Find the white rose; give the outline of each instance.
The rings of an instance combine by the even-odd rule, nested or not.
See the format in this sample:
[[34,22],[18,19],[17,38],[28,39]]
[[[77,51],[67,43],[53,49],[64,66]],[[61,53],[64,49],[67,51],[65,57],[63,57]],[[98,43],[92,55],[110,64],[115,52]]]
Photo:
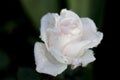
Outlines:
[[95,47],[99,44],[103,37],[103,35],[101,32],[97,32],[96,26],[94,22],[91,19],[87,18],[81,18],[76,14],[72,11],[64,9],[63,9],[59,15],[55,13],[49,13],[42,17],[41,22],[41,30],[40,28],[41,34],[41,39],[46,43],[36,42],[35,45],[34,50],[36,66],[36,70],[41,73],[44,73],[49,74],[55,76],[61,73],[66,69],[68,65],[71,65],[72,70],[73,69],[79,66],[85,66],[89,63],[94,61],[95,59],[93,52],[93,51],[89,49]]

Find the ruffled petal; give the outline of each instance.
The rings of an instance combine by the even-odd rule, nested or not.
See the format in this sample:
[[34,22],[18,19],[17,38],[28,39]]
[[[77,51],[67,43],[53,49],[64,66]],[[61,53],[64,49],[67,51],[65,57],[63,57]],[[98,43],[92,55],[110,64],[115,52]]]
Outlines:
[[58,50],[56,48],[52,47],[50,49],[51,54],[61,63],[66,64],[67,64],[67,65],[72,63],[72,60],[73,58],[66,56]]
[[62,9],[60,13],[60,17],[64,19],[65,18],[72,18],[80,20],[79,16],[77,14],[70,10],[64,9]]
[[34,50],[34,54],[35,58],[36,68],[37,72],[49,74],[53,76],[55,76],[63,72],[67,67],[67,65],[61,63],[56,60],[47,50],[44,44],[42,43],[36,42],[35,45]]
[[88,66],[86,65],[96,60],[95,59],[95,58],[92,50],[88,50],[86,51],[85,51],[84,55],[77,59],[74,59],[72,64],[71,67],[73,69],[74,69],[79,66],[84,66],[82,67]]
[[96,32],[93,36],[92,35],[90,41],[92,42],[90,44],[85,47],[87,48],[91,48],[99,46],[97,45],[100,44],[100,43],[103,38],[103,33],[99,32]]
[[[80,18],[84,27],[83,27],[84,28],[83,30],[84,30],[85,33],[87,34],[91,32],[97,32],[97,29],[95,24],[94,21],[91,19],[90,18]],[[87,32],[89,32],[87,33]]]
[[73,40],[77,38],[79,36],[74,36],[61,34],[57,33],[52,30],[48,30],[47,33],[46,37],[47,35],[47,42],[48,40],[47,44],[49,48],[48,47],[48,51],[50,47],[53,47],[61,51],[62,51],[63,47],[68,43]]
[[91,43],[90,42],[89,40],[82,41],[76,40],[77,41],[72,41],[66,45],[64,46],[63,53],[65,55],[73,58],[77,58],[83,55],[84,54],[84,50],[85,46],[86,46]]
[[[75,34],[81,32],[82,30],[82,26],[83,28],[82,23],[80,17],[75,13],[74,12],[70,10],[62,9],[60,13],[60,15],[59,22],[57,22],[61,24],[62,31],[65,33],[67,33],[68,31],[69,34],[72,33],[74,34],[75,32]],[[72,31],[69,31],[69,29],[70,29],[73,28]],[[78,29],[73,29],[76,28]],[[63,27],[62,28],[62,26],[63,26]],[[80,30],[79,31],[79,29],[80,29]]]
[[93,22],[94,21],[89,18],[81,18],[81,19],[83,26],[83,34],[81,35],[84,35],[80,38],[83,40],[88,40],[92,42],[90,44],[85,47],[87,48],[91,48],[95,47],[100,43],[103,38],[103,33],[97,31],[97,29],[95,23]]
[[41,36],[40,36],[42,40],[46,42],[47,38],[46,36],[46,32],[48,29],[52,29],[56,26],[56,22],[59,16],[58,14],[53,13],[50,13],[46,14],[46,15],[42,17],[41,22],[41,26],[40,30],[41,32]]

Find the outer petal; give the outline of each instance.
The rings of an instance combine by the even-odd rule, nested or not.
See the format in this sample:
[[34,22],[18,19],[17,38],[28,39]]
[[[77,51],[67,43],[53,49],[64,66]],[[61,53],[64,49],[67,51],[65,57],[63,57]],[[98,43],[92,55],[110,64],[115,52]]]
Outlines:
[[41,36],[39,36],[43,39],[42,40],[46,42],[47,38],[46,35],[46,31],[49,29],[53,29],[56,25],[57,18],[60,16],[57,14],[48,13],[47,15],[46,13],[46,15],[42,17],[41,22],[41,26],[40,30],[41,32]]
[[64,9],[62,9],[60,13],[60,17],[64,18],[62,19],[67,18],[74,18],[80,20],[79,16],[77,14],[70,10]]
[[83,36],[81,37],[83,41],[84,40],[89,40],[92,42],[90,44],[86,46],[86,48],[90,48],[95,47],[100,43],[103,38],[103,34],[101,32],[97,32],[97,29],[95,23],[89,18],[81,18],[81,19],[83,26]]
[[80,18],[82,22],[83,26],[84,30],[83,28],[84,31],[89,33],[92,32],[97,32],[97,29],[95,23],[93,22],[94,21],[89,18]]
[[90,64],[88,63],[95,61],[95,56],[94,58],[93,51],[92,50],[88,50],[86,51],[85,51],[84,55],[79,58],[80,59],[75,59],[74,58],[73,63],[71,67],[73,69],[74,69],[79,66],[83,66],[84,67],[88,65],[86,64]]
[[53,76],[55,76],[63,72],[67,67],[67,65],[59,63],[54,57],[50,55],[50,54],[47,50],[44,44],[42,43],[36,42],[35,44],[34,51],[36,66],[36,70],[41,73],[44,73],[49,74]]

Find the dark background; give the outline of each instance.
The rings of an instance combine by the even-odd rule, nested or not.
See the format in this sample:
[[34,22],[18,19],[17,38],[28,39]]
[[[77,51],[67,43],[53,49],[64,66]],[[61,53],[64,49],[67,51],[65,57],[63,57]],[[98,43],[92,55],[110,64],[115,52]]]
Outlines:
[[94,78],[97,80],[115,80],[120,79],[119,74],[119,58],[120,60],[119,55],[119,44],[120,38],[119,40],[120,35],[119,37],[120,34],[119,31],[120,33],[119,29],[120,31],[119,26],[120,28],[119,23],[119,11],[120,11],[118,7],[120,7],[119,5],[120,3],[119,1],[106,0],[104,15],[103,24],[102,30],[104,34],[104,38],[101,45],[100,44],[98,48],[97,46],[96,54],[97,52],[96,56],[97,60],[95,63],[95,73],[94,73],[96,77]]
[[[116,32],[120,32],[118,30],[118,26],[117,24],[119,20],[115,19],[118,17],[118,9],[116,8],[119,8],[115,1],[105,0],[77,0],[73,0],[68,1],[68,0],[64,1],[58,0],[52,0],[48,1],[44,0],[36,0],[32,2],[28,0],[3,0],[5,1],[0,1],[0,80],[100,80],[107,80],[111,77],[113,77],[114,72],[111,71],[117,71],[111,66],[118,65],[112,60],[114,60],[113,56],[118,53],[116,49],[117,42],[119,37],[116,40],[115,36],[116,37],[120,35],[115,35]],[[93,49],[95,53],[95,55],[97,59],[95,62],[90,64],[85,68],[80,67],[72,71],[69,67],[63,74],[62,74],[56,77],[54,77],[44,74],[37,73],[35,70],[34,54],[33,51],[34,47],[34,43],[37,41],[42,41],[39,39],[40,31],[39,33],[39,28],[40,24],[39,23],[39,19],[45,14],[49,12],[55,12],[59,13],[59,11],[64,8],[71,9],[81,16],[82,17],[88,17],[92,18],[95,22],[98,28],[98,30],[104,33],[104,38],[101,43],[97,48]],[[88,8],[85,8],[85,6],[88,6]],[[70,6],[73,5],[75,6]],[[115,76],[114,79],[116,78]],[[89,6],[88,5],[89,2]]]

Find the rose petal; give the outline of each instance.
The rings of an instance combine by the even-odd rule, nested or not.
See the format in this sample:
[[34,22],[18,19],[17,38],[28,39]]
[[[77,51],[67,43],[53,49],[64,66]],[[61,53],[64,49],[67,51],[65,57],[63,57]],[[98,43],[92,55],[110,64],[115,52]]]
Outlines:
[[76,41],[72,41],[65,46],[64,45],[63,53],[64,55],[75,58],[82,56],[84,53],[84,47],[88,45],[89,43],[90,45],[90,41],[88,40],[83,41],[75,40]]
[[95,59],[95,58],[92,50],[88,50],[86,51],[85,52],[83,56],[82,56],[78,59],[74,59],[73,63],[71,67],[73,69],[74,69],[79,66],[84,66],[82,67],[88,66],[86,65],[96,60]]
[[99,45],[100,43],[103,38],[103,33],[99,32],[97,32],[92,36],[91,37],[91,43],[90,44],[86,46],[86,48],[90,48],[97,47],[98,43]]
[[87,66],[88,63],[95,61],[95,58],[92,50],[87,50],[83,56],[81,58],[82,62],[81,62],[83,67]]
[[52,47],[56,48],[57,49],[62,50],[64,46],[65,45],[71,41],[77,38],[79,36],[74,36],[61,34],[57,33],[52,30],[48,30],[46,34],[47,34],[47,44],[49,48]]
[[[56,33],[49,30],[50,31],[47,31],[48,45],[49,49],[48,49],[51,53],[59,62],[69,64],[71,63],[71,59],[69,58],[73,57],[72,58],[77,55],[76,54],[75,52],[79,53],[78,52],[77,48],[78,50],[79,48],[79,52],[82,46],[83,48],[83,45],[90,43],[88,42],[84,42],[84,41],[80,43],[79,41],[80,44],[76,43],[76,44],[73,43],[73,44],[69,41],[71,41],[75,42],[72,40],[77,39],[78,36],[61,35],[57,34]],[[71,43],[71,48],[70,49],[68,48],[64,50],[66,51],[62,50],[67,47],[65,45],[69,44],[70,45]],[[75,56],[70,56],[69,55],[70,54],[71,55],[72,51],[74,53],[72,55],[73,55]],[[67,55],[68,54],[64,52],[67,51],[65,52],[69,52],[71,53],[67,53],[69,54]],[[79,47],[77,46],[76,45],[79,45]],[[77,50],[74,50],[75,49]]]
[[84,31],[87,32],[97,32],[97,29],[95,24],[93,20],[89,18],[80,18],[84,27]]
[[83,36],[81,37],[83,41],[84,40],[89,40],[92,42],[90,44],[85,47],[87,48],[91,48],[95,47],[100,43],[103,38],[103,34],[101,32],[97,32],[97,29],[95,23],[93,22],[94,21],[89,18],[81,18],[81,19],[83,26]]
[[42,17],[41,22],[41,26],[40,30],[41,32],[41,36],[40,36],[42,40],[46,42],[47,38],[46,35],[46,31],[51,28],[54,28],[56,25],[56,21],[59,16],[58,14],[53,14],[50,13],[46,14],[46,15]]
[[50,54],[47,50],[44,44],[42,43],[36,42],[35,44],[34,51],[36,66],[36,70],[41,73],[44,73],[49,74],[53,76],[55,76],[63,72],[67,67],[67,65],[59,63],[54,57],[50,55]]
[[70,10],[62,9],[60,13],[60,17],[63,19],[68,18],[72,18],[80,20],[79,16],[77,14]]
[[52,47],[50,48],[50,52],[53,52],[51,54],[60,62],[64,64],[71,64],[72,62],[72,58],[69,57],[64,55],[58,50]]
[[[75,34],[81,32],[82,30],[82,23],[79,16],[77,14],[70,10],[62,9],[60,13],[60,15],[59,22],[58,22],[61,26],[59,27],[63,29],[61,30],[65,33],[68,33],[69,32],[69,29],[73,28],[77,28],[78,29],[73,29],[75,30],[71,29],[74,31],[71,31],[70,32],[74,34],[75,32]],[[79,28],[80,30],[81,31],[78,30]],[[66,31],[68,32],[65,32]]]

